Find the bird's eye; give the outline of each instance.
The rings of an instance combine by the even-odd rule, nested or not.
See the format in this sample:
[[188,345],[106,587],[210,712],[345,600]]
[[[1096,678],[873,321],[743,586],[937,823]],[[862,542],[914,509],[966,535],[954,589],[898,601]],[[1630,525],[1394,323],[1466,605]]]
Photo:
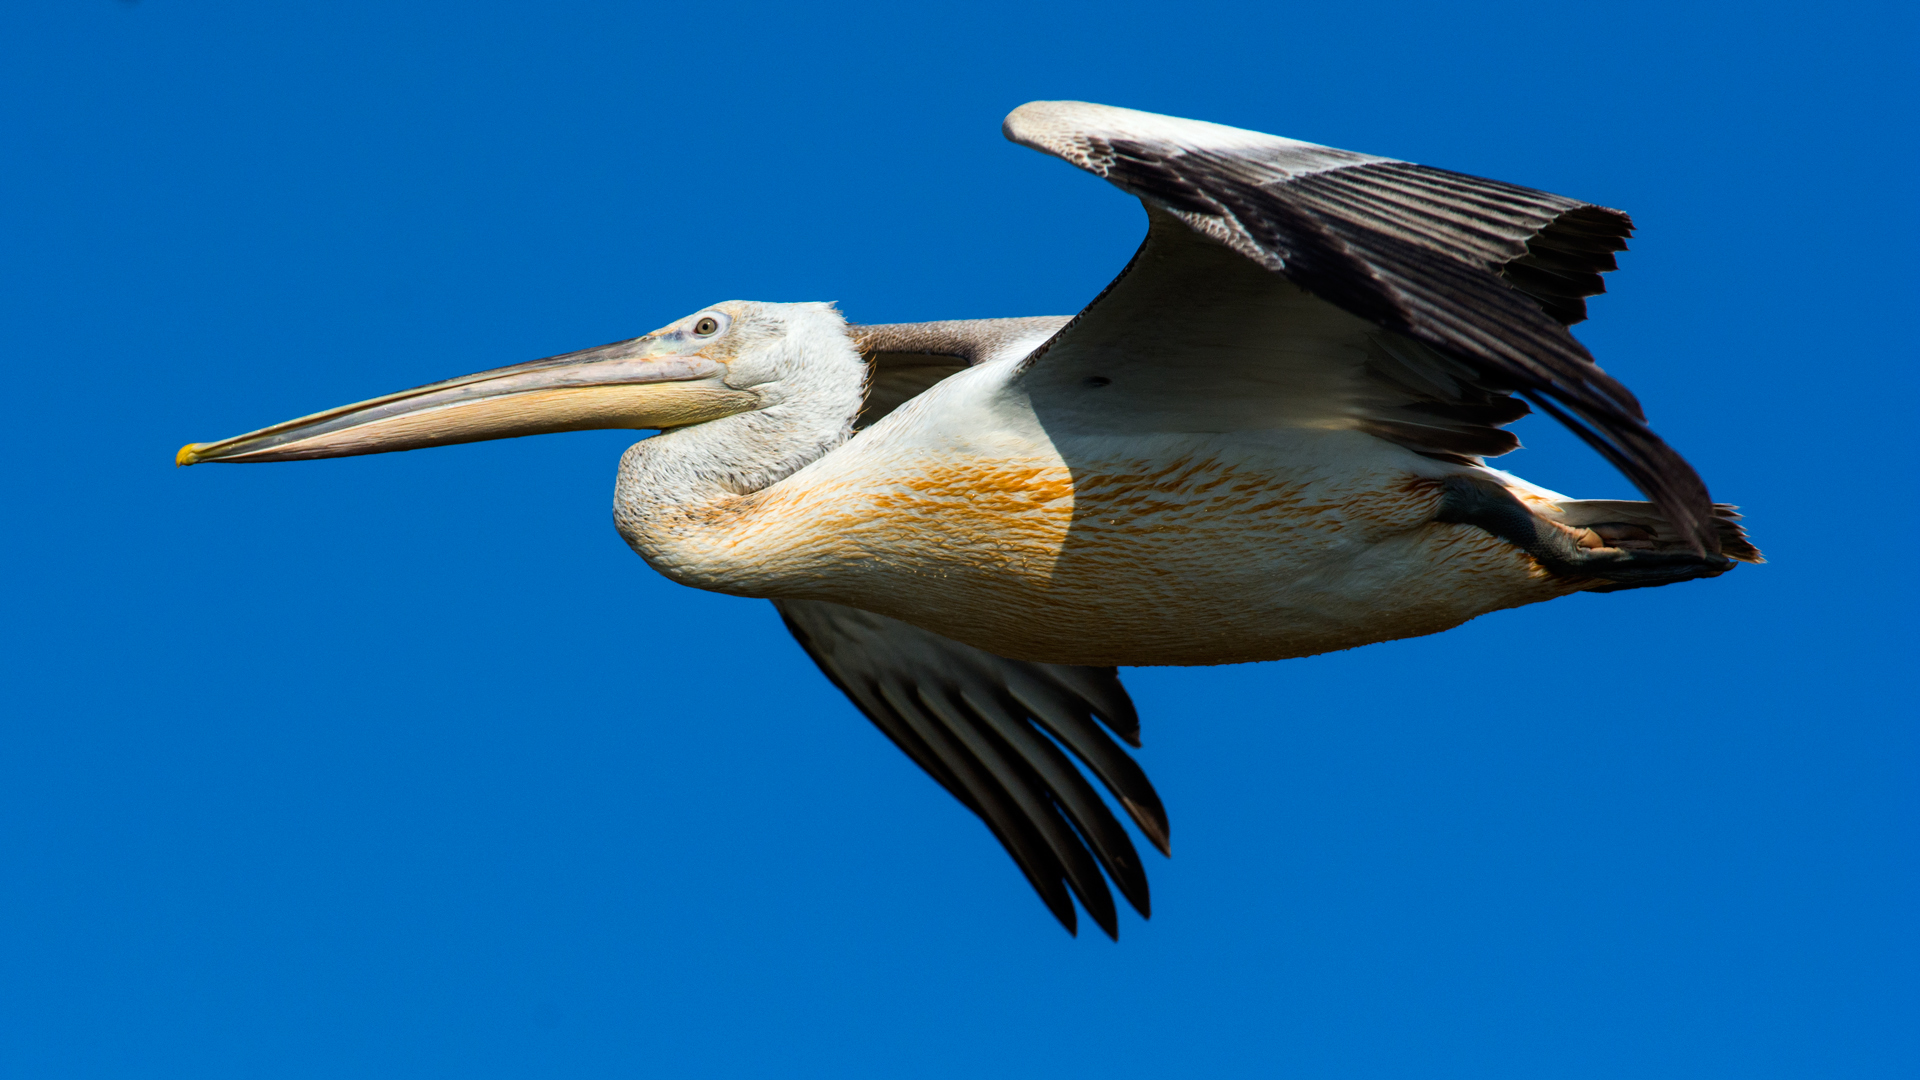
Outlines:
[[696,335],[705,336],[714,334],[720,328],[718,323],[713,317],[704,317],[697,322],[693,328]]

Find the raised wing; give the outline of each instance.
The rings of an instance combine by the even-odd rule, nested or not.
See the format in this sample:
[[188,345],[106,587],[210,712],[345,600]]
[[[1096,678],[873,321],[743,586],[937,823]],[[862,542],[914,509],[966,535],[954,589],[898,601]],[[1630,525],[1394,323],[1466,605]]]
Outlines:
[[1138,717],[1114,670],[1010,661],[889,618],[826,602],[775,600],[788,628],[824,673],[892,741],[991,829],[1055,916],[1072,933],[1077,929],[1073,895],[1110,937],[1117,937],[1117,913],[1101,869],[1142,916],[1150,915],[1148,879],[1125,829],[1061,747],[1078,757],[1162,853],[1168,852],[1169,828],[1161,802],[1144,773],[1101,725],[1137,747]]
[[1119,390],[1103,408],[1118,421],[1124,388],[1113,371],[1158,372],[1156,389],[1187,379],[1172,397],[1142,389],[1128,397],[1164,423],[1208,423],[1207,409],[1225,413],[1211,429],[1260,423],[1348,424],[1430,454],[1470,458],[1504,452],[1518,444],[1498,427],[1526,413],[1516,393],[1567,425],[1642,488],[1696,551],[1718,552],[1712,503],[1698,474],[1648,427],[1638,401],[1569,334],[1632,229],[1626,214],[1531,189],[1229,127],[1077,102],[1034,102],[1012,112],[1003,128],[1009,139],[1070,161],[1142,199],[1152,219],[1148,237],[1128,269],[1057,337],[1028,358],[1033,377],[1071,384],[1105,378]]

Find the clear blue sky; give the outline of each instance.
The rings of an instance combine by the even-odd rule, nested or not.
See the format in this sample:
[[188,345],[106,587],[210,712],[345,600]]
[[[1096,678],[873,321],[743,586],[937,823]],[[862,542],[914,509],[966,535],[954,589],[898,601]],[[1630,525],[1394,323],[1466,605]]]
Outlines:
[[[24,1077],[710,1077],[1869,1078],[1919,1075],[1913,599],[1914,21],[1891,5],[1703,5],[925,4],[837,8],[584,3],[15,0],[0,12],[0,323],[7,377],[5,716],[0,722],[0,1075]],[[1137,203],[1067,166],[1001,140],[1000,117],[1025,100],[1065,96],[1208,119],[1520,182],[1629,210],[1641,231],[1581,335],[1725,500],[1741,504],[1771,564],[1673,588],[1570,599],[1491,616],[1442,636],[1281,664],[1128,673],[1146,721],[1143,760],[1170,807],[1175,858],[1152,858],[1155,918],[1123,917],[1121,942],[1061,933],[983,827],[907,762],[811,668],[766,604],[691,592],[650,574],[612,531],[607,507],[622,434],[598,432],[339,461],[174,471],[174,448],[413,384],[636,335],[718,299],[835,300],[859,322],[1075,312],[1126,261],[1143,227]],[[1590,498],[1631,494],[1606,466],[1537,417],[1509,467]]]

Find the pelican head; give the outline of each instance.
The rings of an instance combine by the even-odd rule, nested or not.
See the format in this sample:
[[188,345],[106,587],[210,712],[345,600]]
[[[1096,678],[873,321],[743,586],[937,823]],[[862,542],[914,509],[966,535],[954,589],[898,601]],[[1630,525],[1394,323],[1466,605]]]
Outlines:
[[175,455],[178,466],[210,462],[250,463],[353,456],[557,432],[597,429],[675,430],[765,410],[844,414],[843,427],[858,408],[863,365],[839,313],[827,303],[784,304],[731,301],[706,307],[642,337],[455,378],[324,411],[220,441],[185,445]]

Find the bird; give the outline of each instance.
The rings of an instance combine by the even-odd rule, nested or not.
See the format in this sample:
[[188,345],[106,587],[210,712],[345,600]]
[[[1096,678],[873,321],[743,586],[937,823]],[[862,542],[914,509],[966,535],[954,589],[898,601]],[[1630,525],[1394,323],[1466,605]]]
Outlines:
[[[1074,934],[1078,907],[1117,940],[1115,889],[1144,918],[1152,913],[1145,867],[1114,806],[1159,852],[1171,854],[1166,806],[1124,745],[1139,747],[1139,716],[1118,675],[1119,666],[1227,664],[1292,658],[1443,631],[1492,611],[1564,597],[1708,579],[1761,559],[1733,506],[1714,502],[1696,471],[1649,427],[1642,404],[1571,335],[1634,230],[1625,212],[1521,186],[1222,125],[1085,102],[1035,101],[1005,117],[1004,136],[1096,175],[1144,205],[1147,234],[1127,266],[1076,315],[855,325],[833,303],[722,301],[629,340],[428,384],[177,451],[177,465],[333,458],[585,429],[650,431],[622,454],[612,508],[616,530],[650,567],[683,586],[772,601],[800,646],[858,709],[993,833],[1054,917]],[[1572,499],[1487,464],[1520,444],[1505,427],[1536,408],[1570,429],[1641,489],[1646,501]]]

